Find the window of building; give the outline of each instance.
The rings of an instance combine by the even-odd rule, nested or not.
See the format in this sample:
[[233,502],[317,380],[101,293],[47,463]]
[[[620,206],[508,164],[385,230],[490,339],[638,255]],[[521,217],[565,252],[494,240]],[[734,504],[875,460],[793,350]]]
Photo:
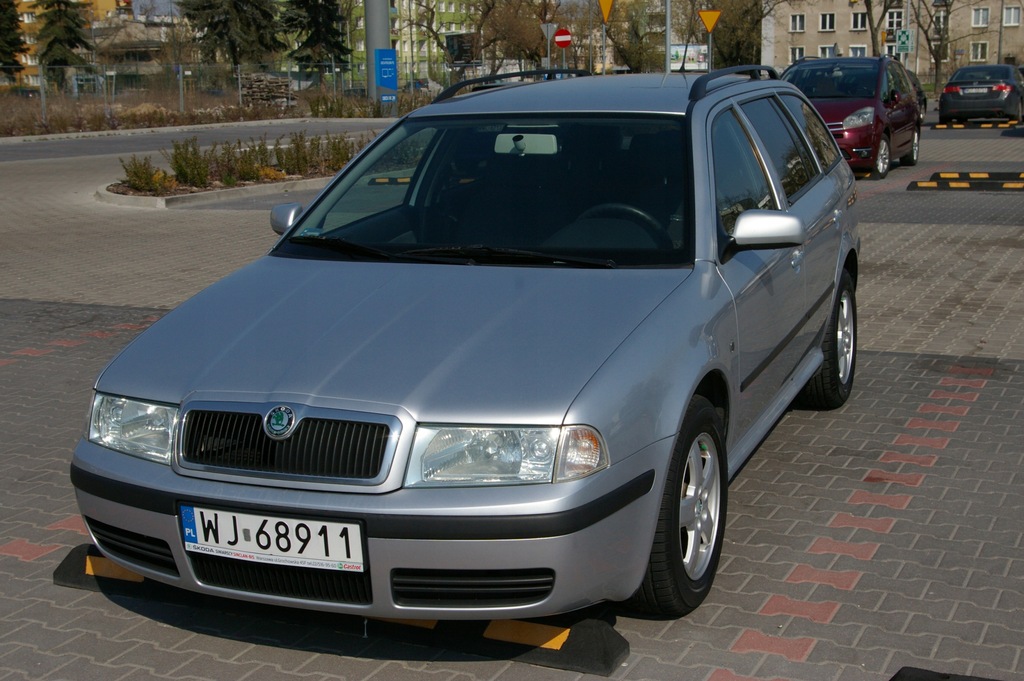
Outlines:
[[851,31],[863,31],[867,30],[868,25],[866,12],[854,12],[851,17]]
[[886,17],[886,28],[890,31],[895,31],[903,28],[903,10],[888,10]]
[[20,14],[20,22],[23,24],[35,23],[36,19],[36,14],[33,12],[25,12]]
[[978,7],[972,9],[972,27],[987,27],[989,23],[989,8],[985,7]]
[[794,63],[804,58],[805,54],[805,49],[801,46],[790,47],[790,63]]
[[849,57],[867,57],[867,45],[851,45],[849,48]]
[[970,60],[973,62],[988,62],[988,42],[973,42],[970,44],[971,52]]
[[1003,26],[1019,26],[1021,23],[1022,8],[1019,6],[1004,7]]
[[820,16],[819,30],[823,32],[830,32],[835,31],[835,13],[821,13]]
[[835,43],[831,45],[820,45],[818,48],[818,58],[828,58],[838,56],[836,53],[836,48]]
[[790,25],[789,32],[805,32],[805,14],[790,14]]

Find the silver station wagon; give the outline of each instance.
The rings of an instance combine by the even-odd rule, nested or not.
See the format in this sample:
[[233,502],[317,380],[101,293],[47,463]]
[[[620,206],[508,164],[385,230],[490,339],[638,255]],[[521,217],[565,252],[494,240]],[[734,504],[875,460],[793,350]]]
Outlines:
[[696,75],[587,76],[580,73],[506,75],[500,84],[468,81],[398,121],[366,148],[308,207],[278,206],[270,221],[282,236],[268,253],[167,314],[120,353],[97,379],[89,426],[74,452],[71,474],[81,512],[98,548],[111,559],[151,579],[197,592],[265,603],[377,617],[448,619],[537,617],[613,600],[662,616],[677,617],[697,608],[711,588],[723,546],[729,481],[795,399],[811,408],[836,408],[848,399],[854,378],[858,249],[854,179],[824,124],[803,94],[767,67],[749,66]]

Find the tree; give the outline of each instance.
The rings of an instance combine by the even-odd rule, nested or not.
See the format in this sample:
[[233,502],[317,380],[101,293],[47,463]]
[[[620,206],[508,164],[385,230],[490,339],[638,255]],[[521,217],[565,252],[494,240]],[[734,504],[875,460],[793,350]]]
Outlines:
[[[87,63],[86,59],[80,55],[78,51],[89,51],[91,46],[85,35],[85,21],[80,10],[83,5],[73,0],[39,0],[34,4],[39,11],[41,27],[37,35],[41,48],[39,52],[39,64],[44,67],[66,67],[82,65]],[[49,71],[58,86],[61,90],[65,83],[64,68],[56,68]]]
[[215,62],[220,57],[226,58],[234,66],[246,63],[263,63],[269,55],[286,47],[277,37],[278,17],[276,0],[181,0],[179,6],[184,17],[198,34],[197,40],[204,58]]
[[299,64],[316,67],[321,77],[322,84],[326,64],[333,63],[337,65],[347,64],[351,49],[345,45],[342,30],[344,23],[340,8],[336,0],[288,0],[282,19],[282,24],[286,30],[294,32],[297,36],[298,46],[289,53]]
[[800,0],[719,0],[714,6],[722,12],[713,32],[714,64],[716,68],[747,64],[758,64],[762,63],[761,48],[761,33],[762,23],[770,18],[781,5],[792,5],[799,4]]
[[516,61],[520,67],[540,63],[547,50],[545,39],[540,27],[544,23],[557,21],[559,3],[548,0],[477,0],[471,4],[472,13],[480,18],[478,31],[482,34],[482,50],[488,63],[488,71],[492,74],[497,73],[507,61]]
[[631,72],[653,72],[663,68],[665,52],[664,38],[665,32],[664,13],[652,14],[652,4],[646,0],[620,0],[614,4],[607,28],[607,38],[613,47],[618,58]]
[[888,13],[892,10],[902,10],[904,6],[904,0],[863,0],[864,4],[868,27],[871,34],[872,56],[880,56],[884,51],[884,46],[880,41],[880,36],[883,25],[887,23]]
[[16,0],[0,0],[0,81],[5,80],[13,81],[15,75],[24,69],[23,65],[18,61],[18,56],[26,52],[27,48],[20,27],[20,22]]

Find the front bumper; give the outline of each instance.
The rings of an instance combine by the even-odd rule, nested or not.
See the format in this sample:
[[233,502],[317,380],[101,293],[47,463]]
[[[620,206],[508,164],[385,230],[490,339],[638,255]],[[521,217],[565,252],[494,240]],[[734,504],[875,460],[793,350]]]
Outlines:
[[870,170],[874,167],[874,163],[878,148],[878,135],[870,128],[857,128],[833,133],[836,139],[844,158],[851,167],[856,170]]
[[[112,560],[149,578],[192,591],[248,601],[367,616],[432,619],[472,619],[537,617],[573,610],[601,601],[627,599],[640,583],[646,566],[660,503],[662,476],[673,443],[661,441],[600,473],[571,483],[492,488],[405,489],[385,494],[344,494],[212,481],[177,475],[170,467],[139,460],[84,441],[77,446],[71,472],[81,513],[98,548]],[[360,523],[365,539],[366,569],[361,573],[275,566],[247,561],[212,557],[185,551],[178,511],[182,503],[282,517],[304,517]]]

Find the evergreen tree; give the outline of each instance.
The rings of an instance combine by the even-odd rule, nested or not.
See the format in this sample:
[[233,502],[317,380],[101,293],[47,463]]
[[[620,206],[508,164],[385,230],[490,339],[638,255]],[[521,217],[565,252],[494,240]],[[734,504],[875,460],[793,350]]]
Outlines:
[[297,34],[298,46],[288,54],[304,66],[315,65],[322,76],[325,64],[333,62],[337,65],[347,64],[351,49],[344,44],[342,33],[343,18],[337,0],[288,0],[282,23],[287,30]]
[[18,56],[26,52],[27,48],[21,31],[19,15],[16,0],[0,0],[0,82],[7,80],[13,81],[16,74],[25,69],[18,59]]
[[261,63],[272,53],[286,47],[277,37],[277,0],[180,0],[179,7],[198,35],[198,43],[205,59],[215,61],[219,57],[226,58],[233,66],[248,63]]
[[55,82],[58,89],[63,89],[65,82],[65,69],[56,67],[78,66],[88,62],[79,54],[78,50],[90,50],[91,46],[85,35],[85,21],[81,13],[81,3],[70,0],[38,0],[34,5],[39,11],[40,29],[37,35],[41,47],[38,53],[41,69],[46,67],[45,76]]

